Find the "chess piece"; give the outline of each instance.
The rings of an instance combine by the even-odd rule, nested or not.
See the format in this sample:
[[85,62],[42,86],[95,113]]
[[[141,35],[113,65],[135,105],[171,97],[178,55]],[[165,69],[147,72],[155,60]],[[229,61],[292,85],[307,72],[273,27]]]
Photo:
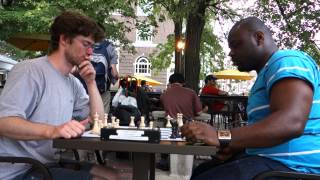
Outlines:
[[183,114],[182,113],[178,113],[177,116],[178,129],[179,127],[180,129],[183,125]]
[[93,134],[99,134],[100,136],[100,131],[101,127],[100,129],[99,116],[97,112],[94,114],[94,125],[92,131]]
[[155,122],[151,121],[149,123],[149,128],[152,129],[153,129],[153,123]]
[[130,120],[129,127],[135,127],[135,122],[134,121],[135,117],[134,116],[130,116]]
[[109,114],[105,113],[104,118],[104,122],[103,127],[108,127],[108,115]]
[[167,119],[166,126],[166,128],[171,128],[172,127],[171,122],[172,118],[168,115],[166,119]]
[[103,124],[104,125],[102,120],[100,118],[98,121],[98,125],[99,129],[103,128]]
[[114,128],[116,124],[116,118],[117,117],[113,116],[111,118],[111,124],[112,128]]
[[115,124],[115,128],[119,128],[120,126],[120,119],[117,119]]
[[139,128],[144,128],[145,126],[145,120],[144,116],[141,116],[141,118]]

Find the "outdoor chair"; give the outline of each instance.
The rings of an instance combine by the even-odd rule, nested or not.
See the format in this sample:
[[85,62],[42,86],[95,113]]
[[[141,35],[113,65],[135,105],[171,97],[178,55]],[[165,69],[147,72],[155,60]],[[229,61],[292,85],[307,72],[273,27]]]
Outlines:
[[0,156],[0,162],[15,163],[24,163],[32,165],[32,169],[33,168],[40,170],[39,173],[40,171],[43,175],[43,180],[51,180],[52,178],[50,173],[46,166],[39,161],[28,157],[16,157],[6,156],[4,157]]
[[320,175],[318,174],[311,174],[305,173],[293,172],[275,171],[266,171],[259,174],[255,177],[254,176],[254,180],[267,180],[271,178],[276,179],[285,179],[283,178],[290,180],[288,179],[303,180],[318,180],[320,179]]
[[[13,164],[18,163],[22,163],[29,164],[32,166],[31,168],[39,170],[39,171],[43,176],[42,180],[51,180],[52,178],[51,174],[49,170],[46,165],[35,159],[28,157],[22,157],[4,156],[0,156],[0,163],[11,163]],[[77,150],[73,149],[72,151],[75,161],[71,161],[67,159],[60,159],[60,162],[67,165],[68,163],[71,164],[73,163],[74,164],[80,161],[80,159],[79,154]]]

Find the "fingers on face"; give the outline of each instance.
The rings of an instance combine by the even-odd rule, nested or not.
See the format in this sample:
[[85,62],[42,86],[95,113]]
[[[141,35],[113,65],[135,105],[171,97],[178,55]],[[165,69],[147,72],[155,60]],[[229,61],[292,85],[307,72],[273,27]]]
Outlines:
[[95,74],[94,75],[95,71],[92,66],[88,66],[90,65],[86,66],[85,66],[82,68],[81,69],[79,75],[80,73],[80,76],[84,78],[85,77],[92,76],[96,75]]
[[79,64],[79,69],[81,69],[86,66],[91,64],[90,61],[84,61]]

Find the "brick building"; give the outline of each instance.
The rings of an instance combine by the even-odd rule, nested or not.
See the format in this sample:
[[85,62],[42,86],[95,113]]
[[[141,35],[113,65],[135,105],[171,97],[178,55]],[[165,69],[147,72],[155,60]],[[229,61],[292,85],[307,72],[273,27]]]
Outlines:
[[[136,23],[131,18],[130,20],[126,19],[118,13],[114,13],[113,17],[120,21],[130,21],[132,31],[126,34],[126,36],[133,44],[137,53],[133,54],[121,49],[119,51],[119,60],[118,69],[120,76],[131,75],[131,76],[136,75],[142,75],[158,81],[162,83],[162,85],[152,87],[156,90],[161,90],[166,88],[167,81],[169,73],[169,70],[156,71],[151,69],[151,63],[149,59],[149,55],[156,49],[157,44],[166,42],[168,34],[174,34],[174,25],[172,21],[166,21],[158,24],[157,30],[152,27],[149,28],[157,33],[152,36],[144,37],[140,35],[139,30],[132,25]],[[136,14],[139,19],[146,19],[147,15],[138,7],[136,9]]]

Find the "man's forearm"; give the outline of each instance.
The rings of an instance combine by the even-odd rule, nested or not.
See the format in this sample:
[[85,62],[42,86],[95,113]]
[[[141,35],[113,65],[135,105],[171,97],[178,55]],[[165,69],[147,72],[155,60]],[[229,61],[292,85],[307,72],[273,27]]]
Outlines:
[[0,136],[2,136],[14,139],[21,140],[35,140],[48,139],[52,139],[52,135],[55,128],[55,126],[50,125],[46,124],[38,123],[31,122],[19,117],[3,117],[5,118],[0,118]]
[[99,92],[95,81],[91,82],[93,83],[87,84],[88,91],[89,97],[90,115],[92,121],[93,119],[95,114],[98,113],[100,119],[103,119],[104,117],[104,107],[101,96]]
[[116,67],[116,64],[111,64],[111,73],[114,78],[114,79],[118,79],[119,75]]

